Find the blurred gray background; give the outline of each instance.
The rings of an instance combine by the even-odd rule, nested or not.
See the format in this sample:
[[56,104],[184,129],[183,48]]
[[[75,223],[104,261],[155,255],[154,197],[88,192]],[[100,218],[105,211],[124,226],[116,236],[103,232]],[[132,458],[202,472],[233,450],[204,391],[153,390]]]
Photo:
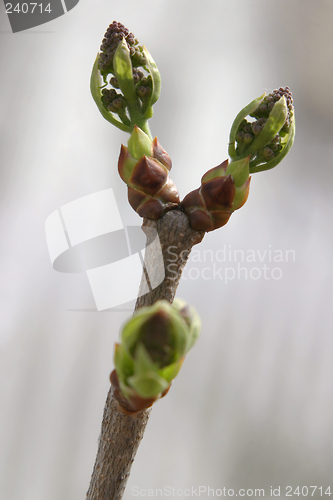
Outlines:
[[[116,167],[120,144],[127,140],[126,134],[112,127],[100,115],[89,93],[90,72],[106,28],[114,19],[124,23],[151,52],[162,74],[163,86],[150,127],[173,159],[172,177],[182,196],[197,187],[204,172],[226,159],[229,128],[238,111],[255,97],[285,84],[293,90],[298,129],[295,144],[287,159],[273,171],[253,175],[249,199],[224,228],[206,235],[196,254],[198,262],[190,262],[177,294],[198,308],[203,324],[202,336],[187,359],[168,396],[155,405],[128,484],[124,499],[134,498],[135,488],[185,488],[204,486],[212,488],[264,488],[268,497],[271,486],[280,488],[284,499],[287,486],[330,486],[333,494],[333,423],[332,214],[333,6],[330,0],[236,0],[143,0],[139,1],[82,0],[72,11],[48,24],[13,35],[1,1],[0,5],[1,250],[0,405],[1,500],[77,500],[85,498],[95,457],[103,409],[113,365],[113,346],[133,303],[111,312],[85,312],[95,306],[85,275],[61,274],[52,269],[45,240],[44,223],[49,214],[67,202],[112,186],[125,224],[140,224],[140,219],[127,204],[126,187],[118,176]],[[247,268],[278,267],[280,279],[245,279],[245,274],[230,281],[203,278],[203,267],[237,268],[237,262],[216,263],[216,252],[226,245],[227,249],[260,252],[294,250],[295,259],[277,263],[268,260],[242,264]],[[213,252],[214,262],[204,262],[204,250]],[[312,498],[322,497],[318,489]]]

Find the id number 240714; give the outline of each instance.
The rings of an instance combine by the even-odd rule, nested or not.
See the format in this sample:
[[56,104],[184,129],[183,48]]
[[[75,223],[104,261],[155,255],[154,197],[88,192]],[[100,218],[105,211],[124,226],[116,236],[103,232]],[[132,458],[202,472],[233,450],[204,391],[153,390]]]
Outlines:
[[321,496],[328,495],[329,498],[332,495],[330,486],[326,488],[326,489],[321,486],[320,487],[314,486],[301,486],[303,487],[298,486],[294,489],[290,486],[286,486],[286,489],[285,496],[289,497],[290,496],[304,496],[302,497],[310,496],[314,496],[314,495],[316,491],[316,494]]
[[25,14],[31,14],[39,12],[40,13],[46,12],[51,13],[52,11],[51,7],[49,2],[47,5],[43,5],[43,3],[23,3],[21,4],[17,3],[14,7],[14,4],[10,3],[6,3],[5,6],[7,15],[8,14],[22,13]]

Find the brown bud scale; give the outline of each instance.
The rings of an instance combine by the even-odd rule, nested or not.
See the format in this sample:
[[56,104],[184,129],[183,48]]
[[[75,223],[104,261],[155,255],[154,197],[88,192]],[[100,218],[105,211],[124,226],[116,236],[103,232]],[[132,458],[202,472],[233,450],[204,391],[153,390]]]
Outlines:
[[207,210],[212,210],[231,209],[233,201],[235,194],[235,187],[233,179],[231,175],[225,177],[218,177],[202,184],[200,190],[206,206]]
[[160,200],[152,198],[147,198],[147,200],[140,206],[136,209],[137,213],[142,217],[149,218],[155,220],[157,220],[162,217],[168,207],[167,204],[162,203]]
[[165,183],[167,179],[168,175],[166,171],[160,163],[151,157],[143,156],[137,163],[135,167],[129,180],[129,185],[138,188],[147,194],[154,196],[161,188]]
[[243,185],[236,188],[234,179],[232,175],[224,175],[228,166],[228,159],[218,166],[211,169],[204,174],[201,180],[201,187],[187,194],[181,204],[182,208],[188,217],[191,227],[196,230],[200,230],[208,232],[219,228],[226,224],[234,210],[238,209],[246,202],[249,192],[250,178],[248,177]]
[[193,207],[185,210],[185,212],[188,217],[192,229],[205,231],[208,232],[214,230],[215,228],[213,221],[208,212],[199,208]]
[[152,142],[151,152],[152,156],[143,156],[137,162],[130,154],[128,148],[122,145],[118,162],[118,170],[122,179],[128,186],[128,196],[129,202],[132,207],[141,217],[145,217],[156,220],[160,218],[165,212],[178,206],[180,201],[178,191],[175,185],[168,174],[172,164],[169,156],[156,138]]
[[158,140],[156,136],[152,144],[152,154],[155,159],[156,159],[161,163],[170,171],[172,167],[172,163],[171,159],[169,155],[161,145]]
[[113,386],[114,390],[114,396],[122,410],[127,414],[132,414],[147,408],[151,407],[156,400],[161,398],[165,396],[168,392],[171,386],[171,383],[166,389],[159,397],[155,398],[143,398],[136,394],[127,399],[122,395],[120,388],[118,376],[116,370],[113,370],[110,376],[110,381]]

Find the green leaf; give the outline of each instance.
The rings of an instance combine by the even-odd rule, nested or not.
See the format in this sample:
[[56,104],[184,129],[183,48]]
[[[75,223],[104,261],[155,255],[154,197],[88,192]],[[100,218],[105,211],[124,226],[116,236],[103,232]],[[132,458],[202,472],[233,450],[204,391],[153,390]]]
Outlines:
[[158,369],[157,365],[151,359],[147,350],[143,344],[139,343],[136,349],[134,357],[134,375],[142,375],[150,371],[154,371],[157,373]]
[[161,89],[161,76],[155,62],[149,52],[145,46],[143,46],[143,52],[145,56],[146,60],[146,68],[150,75],[152,79],[152,92],[149,98],[147,103],[147,107],[145,111],[145,116],[148,120],[153,114],[152,107],[158,99],[160,95]]
[[186,352],[189,334],[189,327],[185,321],[177,311],[171,308],[170,315],[171,321],[172,335],[175,346],[175,352],[174,359],[176,360],[182,357]]
[[106,110],[101,100],[101,89],[104,85],[102,83],[100,72],[98,68],[99,55],[98,53],[93,66],[90,82],[90,88],[92,96],[100,112],[105,119],[112,124],[121,130],[130,133],[131,131],[130,127],[126,125],[122,122],[116,119],[110,111]]
[[119,382],[120,390],[123,396],[130,402],[133,397],[134,399],[136,395],[136,391],[133,388],[129,386],[121,379],[119,379]]
[[235,146],[237,132],[240,125],[245,118],[247,116],[254,112],[260,104],[266,95],[266,92],[264,94],[251,102],[240,111],[236,117],[233,123],[230,131],[229,144],[228,155],[233,159],[237,158]]
[[285,98],[283,95],[275,104],[263,128],[260,133],[245,150],[247,154],[253,154],[261,150],[274,139],[274,138],[280,131],[284,125],[288,114],[288,109]]
[[250,173],[256,173],[261,171],[265,171],[273,168],[279,164],[283,160],[290,150],[293,144],[295,136],[295,116],[294,118],[288,134],[284,139],[283,143],[284,147],[276,157],[269,161],[261,164],[255,164],[255,160],[252,166],[250,161]]
[[158,371],[158,374],[169,383],[177,376],[180,370],[183,363],[184,358],[181,358],[180,360],[166,367],[165,367]]
[[142,375],[135,375],[129,378],[128,382],[131,387],[134,388],[138,395],[144,398],[152,398],[156,397],[164,391],[169,386],[168,382],[161,377],[154,371],[150,371]]
[[144,322],[149,318],[151,314],[147,307],[142,308],[135,313],[131,319],[126,322],[123,328],[121,335],[121,341],[124,346],[128,352],[132,352],[135,347],[136,342],[137,344],[139,333],[140,335],[140,329]]
[[189,338],[187,346],[186,351],[187,352],[192,348],[198,339],[199,336],[201,331],[202,323],[201,325],[201,320],[198,314],[193,307],[190,309],[194,311],[193,312],[192,319],[190,327]]
[[137,101],[137,97],[134,83],[133,78],[132,65],[130,56],[130,52],[128,48],[127,43],[123,37],[122,40],[118,45],[114,55],[113,63],[114,73],[118,81],[119,86],[128,104],[129,103],[133,103]]
[[118,161],[118,171],[120,176],[125,183],[128,184],[133,171],[137,163],[137,159],[136,161],[130,154],[128,150],[129,149],[122,145],[120,155]]
[[236,191],[232,206],[232,210],[234,211],[242,207],[244,204],[247,198],[249,188],[250,178],[250,176],[247,181],[241,186],[236,189]]
[[173,307],[180,315],[186,324],[188,328],[187,337],[187,343],[186,347],[185,352],[186,353],[191,349],[197,340],[200,334],[201,330],[201,321],[199,316],[197,312],[194,307],[190,306],[184,301],[178,298],[173,301]]
[[239,160],[233,161],[228,165],[225,175],[232,175],[235,183],[236,188],[240,187],[245,183],[248,178],[250,173],[249,168],[250,156]]
[[124,381],[129,377],[133,375],[134,371],[134,365],[133,361],[128,353],[121,344],[116,344],[115,347],[114,362],[118,377]]

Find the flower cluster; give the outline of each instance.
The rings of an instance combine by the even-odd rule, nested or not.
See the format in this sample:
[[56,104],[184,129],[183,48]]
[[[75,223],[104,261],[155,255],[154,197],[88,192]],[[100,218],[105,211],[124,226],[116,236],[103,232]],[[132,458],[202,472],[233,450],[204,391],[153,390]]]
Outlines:
[[293,101],[293,97],[289,87],[280,87],[264,97],[257,109],[250,115],[256,118],[261,118],[268,119],[270,112],[272,111],[275,104],[278,101],[284,96],[286,101],[287,107],[288,108],[287,115],[282,131],[287,132],[293,120],[294,112]]
[[132,33],[120,23],[114,21],[107,30],[100,48],[101,52],[99,57],[98,66],[105,83],[109,83],[112,88],[108,89],[104,88],[102,92],[102,101],[107,110],[117,113],[120,108],[126,108],[127,104],[123,95],[115,93],[114,89],[119,89],[120,85],[115,75],[115,71],[113,62],[116,50],[120,42],[125,41],[129,50],[129,54],[132,67],[132,75],[137,95],[142,102],[146,102],[152,91],[152,79],[150,75],[145,76],[143,71],[137,68],[141,67],[144,68],[146,64],[146,57],[144,53],[144,49],[139,43]]
[[145,57],[143,53],[143,48],[133,34],[121,23],[114,21],[108,28],[105,34],[100,48],[101,52],[98,65],[100,71],[103,76],[114,72],[113,61],[114,56],[119,43],[124,38],[129,49],[133,68],[136,68],[145,64]]
[[114,21],[108,28],[106,32],[93,68],[91,79],[91,91],[94,99],[102,115],[110,122],[122,130],[131,133],[136,124],[150,136],[147,120],[153,115],[153,105],[160,96],[161,78],[155,63],[146,48],[139,43],[132,33],[120,23]]
[[229,154],[232,160],[235,160],[250,156],[250,171],[251,173],[269,169],[275,167],[286,155],[293,143],[295,132],[295,125],[293,99],[292,94],[289,87],[281,87],[266,95],[266,94],[253,101],[238,114],[231,128],[229,146]]

